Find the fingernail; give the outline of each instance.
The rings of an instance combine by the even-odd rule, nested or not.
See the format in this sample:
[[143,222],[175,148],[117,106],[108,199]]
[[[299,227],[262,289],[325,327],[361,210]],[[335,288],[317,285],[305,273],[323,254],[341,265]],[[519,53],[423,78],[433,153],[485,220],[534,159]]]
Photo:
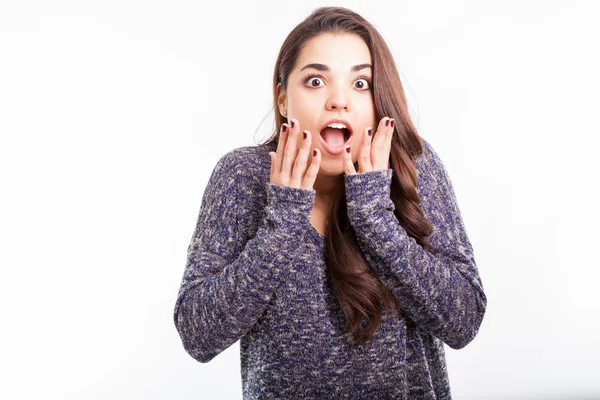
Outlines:
[[347,146],[346,148],[346,152],[349,153],[350,153],[350,146]]
[[372,128],[369,128],[368,131],[368,135],[371,136],[372,134]]
[[390,123],[391,123],[391,127],[394,127],[394,122],[396,122],[392,119]]
[[313,156],[316,157],[317,155],[317,150],[315,149],[313,149]]
[[306,139],[307,138],[307,134],[305,130],[303,133],[303,139]]
[[386,127],[389,126],[389,121],[391,120],[387,119],[386,120],[385,125]]
[[294,121],[292,119],[291,124],[292,129],[295,125]]
[[287,126],[286,125],[282,125],[282,132],[285,133],[287,129]]

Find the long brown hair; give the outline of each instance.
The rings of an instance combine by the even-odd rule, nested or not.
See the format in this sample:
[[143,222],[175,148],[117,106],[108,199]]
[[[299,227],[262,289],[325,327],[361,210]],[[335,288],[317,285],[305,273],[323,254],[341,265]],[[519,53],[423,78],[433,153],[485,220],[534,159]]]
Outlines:
[[[359,35],[367,45],[371,54],[373,66],[373,82],[372,87],[376,121],[387,115],[396,121],[390,154],[390,166],[393,171],[390,196],[395,205],[395,215],[408,234],[427,250],[433,251],[426,238],[432,231],[432,227],[424,217],[416,187],[418,183],[414,160],[423,152],[422,142],[409,116],[403,87],[390,50],[377,30],[359,14],[342,7],[322,7],[316,9],[302,22],[292,30],[282,45],[275,67],[273,79],[273,102],[275,121],[273,135],[258,146],[277,147],[279,128],[286,119],[278,112],[277,91],[278,82],[286,91],[288,79],[305,42],[323,33],[347,33]],[[371,340],[380,323],[383,311],[401,312],[401,305],[375,273],[362,253],[347,215],[344,180],[342,176],[335,191],[334,202],[329,219],[328,235],[326,239],[327,275],[336,293],[346,320],[347,337],[352,341],[363,343]],[[367,322],[363,330],[363,318]]]

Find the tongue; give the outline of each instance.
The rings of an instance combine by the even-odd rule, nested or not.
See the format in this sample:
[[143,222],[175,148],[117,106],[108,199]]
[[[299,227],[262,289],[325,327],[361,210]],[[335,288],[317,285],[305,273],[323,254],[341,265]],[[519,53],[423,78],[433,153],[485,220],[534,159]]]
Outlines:
[[344,136],[344,132],[342,129],[332,128],[326,127],[321,133],[323,140],[333,147],[340,147],[345,143]]

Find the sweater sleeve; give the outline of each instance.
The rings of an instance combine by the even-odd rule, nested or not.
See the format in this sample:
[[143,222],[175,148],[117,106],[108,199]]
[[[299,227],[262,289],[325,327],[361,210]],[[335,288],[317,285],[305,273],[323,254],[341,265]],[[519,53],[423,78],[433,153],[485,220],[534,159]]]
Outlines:
[[187,353],[200,362],[207,363],[247,333],[262,315],[273,296],[275,290],[286,277],[287,272],[301,248],[298,244],[306,234],[316,191],[266,183],[267,204],[265,208],[265,215],[254,237],[245,243],[239,243],[238,211],[244,198],[253,194],[240,192],[238,178],[243,171],[235,165],[232,151],[221,158],[212,173],[205,190],[196,226],[187,251],[187,260],[173,315],[175,325]]
[[474,253],[465,228],[449,176],[439,157],[428,143],[424,142],[424,153],[417,161],[421,204],[425,217],[433,226],[433,231],[428,240],[436,251],[436,255],[424,250],[413,238],[409,236],[394,214],[395,205],[390,197],[390,188],[393,170],[391,168],[345,176],[348,217],[355,231],[360,248],[375,272],[399,301],[405,314],[424,330],[437,337],[454,349],[461,349],[474,339],[484,316],[487,300],[474,258]]

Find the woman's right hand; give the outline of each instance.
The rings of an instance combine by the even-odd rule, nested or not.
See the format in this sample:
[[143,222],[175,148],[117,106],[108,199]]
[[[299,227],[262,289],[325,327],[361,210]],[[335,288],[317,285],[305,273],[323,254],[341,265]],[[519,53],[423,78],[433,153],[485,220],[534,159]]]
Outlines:
[[307,169],[309,151],[311,151],[311,142],[312,136],[310,132],[305,130],[306,136],[300,130],[298,120],[291,119],[291,126],[285,123],[280,127],[280,135],[277,150],[276,152],[269,152],[271,160],[270,183],[297,188],[312,190],[320,167],[321,155],[319,149],[313,149],[313,155],[311,164]]

